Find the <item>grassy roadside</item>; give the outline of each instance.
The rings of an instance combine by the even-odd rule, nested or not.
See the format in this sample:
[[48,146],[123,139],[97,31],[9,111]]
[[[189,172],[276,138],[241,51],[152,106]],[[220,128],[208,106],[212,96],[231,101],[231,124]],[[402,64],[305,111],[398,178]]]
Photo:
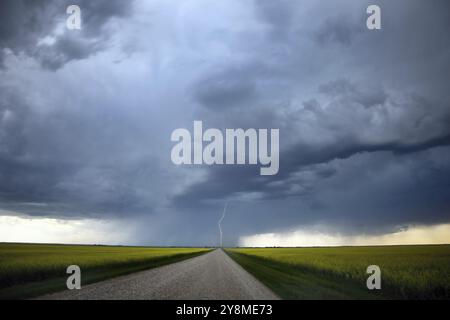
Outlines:
[[[371,247],[313,248],[266,248],[256,249],[246,248],[225,250],[232,258],[281,297],[285,299],[448,299],[450,295],[450,246],[405,246]],[[366,287],[367,276],[366,271],[367,266],[372,264],[379,265],[382,271],[382,290],[369,291]]]
[[74,264],[80,266],[82,275],[82,286],[91,283],[176,262],[203,254],[211,250],[200,248],[156,248],[134,247],[84,246],[56,245],[21,244],[0,244],[0,299],[18,299],[29,298],[66,289],[66,280],[68,276],[66,272],[67,266]]
[[379,299],[380,295],[368,293],[367,289],[362,288],[360,284],[329,276],[322,276],[302,270],[296,267],[281,263],[271,260],[226,250],[228,255],[245,269],[263,283],[282,299],[288,299],[292,300],[303,299],[351,299],[357,297],[360,299]]

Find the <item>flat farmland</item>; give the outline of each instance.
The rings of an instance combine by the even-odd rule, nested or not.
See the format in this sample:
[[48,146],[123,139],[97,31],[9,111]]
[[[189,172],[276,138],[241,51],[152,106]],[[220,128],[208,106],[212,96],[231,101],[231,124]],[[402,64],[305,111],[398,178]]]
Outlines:
[[[450,245],[421,245],[419,246],[391,246],[357,247],[299,248],[244,248],[228,249],[227,253],[237,262],[281,297],[287,299],[450,299]],[[378,265],[381,269],[382,290],[368,290],[366,284],[368,276],[366,270],[369,265]]]
[[205,253],[211,250],[203,248],[167,248],[145,247],[101,246],[69,245],[21,244],[0,244],[0,299],[21,298],[31,297],[46,293],[65,289],[67,275],[66,270],[69,265],[78,265],[82,272],[82,283],[86,284],[167,264],[176,262]]

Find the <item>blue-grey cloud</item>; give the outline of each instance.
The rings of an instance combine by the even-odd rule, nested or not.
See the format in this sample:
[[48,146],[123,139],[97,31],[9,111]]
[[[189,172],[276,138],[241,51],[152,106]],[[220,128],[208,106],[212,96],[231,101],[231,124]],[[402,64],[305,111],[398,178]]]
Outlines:
[[[450,27],[449,4],[445,1],[374,1],[382,7],[382,30],[369,31],[365,27],[367,1],[303,1],[228,1],[209,6],[200,1],[182,5],[177,1],[79,1],[83,16],[83,29],[79,32],[55,33],[55,29],[65,18],[65,1],[2,1],[0,12],[0,208],[12,213],[75,219],[86,217],[140,221],[141,226],[134,237],[137,243],[180,244],[216,244],[216,223],[225,202],[230,201],[224,228],[226,244],[233,244],[239,236],[319,223],[334,226],[347,233],[383,233],[414,223],[429,224],[449,222],[450,170],[450,96],[447,89],[450,72],[450,41],[444,31]],[[179,127],[192,128],[193,120],[202,120],[206,128],[280,128],[280,170],[277,176],[261,177],[257,166],[177,167],[170,162],[170,132]]]
[[[106,42],[110,37],[111,30],[106,29],[107,23],[114,18],[121,18],[130,14],[132,10],[132,1],[79,1],[75,4],[81,7],[82,26],[81,30],[70,32],[64,28],[67,17],[66,8],[74,3],[70,1],[24,0],[4,0],[0,5],[0,65],[3,64],[5,50],[9,50],[16,54],[24,53],[35,58],[46,68],[54,70],[73,60],[79,60],[84,59],[104,48]],[[47,44],[44,39],[51,39]]]

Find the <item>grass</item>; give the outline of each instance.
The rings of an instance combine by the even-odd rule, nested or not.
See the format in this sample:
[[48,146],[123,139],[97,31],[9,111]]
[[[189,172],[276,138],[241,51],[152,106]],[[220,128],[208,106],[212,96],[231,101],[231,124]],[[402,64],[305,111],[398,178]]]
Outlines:
[[106,246],[62,245],[28,244],[0,244],[0,299],[16,299],[33,297],[47,293],[66,289],[66,280],[68,276],[65,271],[69,265],[80,265],[82,285],[106,279],[179,261],[207,252],[210,249],[196,248],[165,248]]
[[[227,253],[240,264],[257,278],[264,283],[282,298],[289,299],[450,299],[450,245],[420,246],[389,246],[367,247],[311,248],[254,248],[228,249]],[[366,272],[368,265],[377,265],[381,268],[382,290],[367,290],[366,281],[369,276]]]

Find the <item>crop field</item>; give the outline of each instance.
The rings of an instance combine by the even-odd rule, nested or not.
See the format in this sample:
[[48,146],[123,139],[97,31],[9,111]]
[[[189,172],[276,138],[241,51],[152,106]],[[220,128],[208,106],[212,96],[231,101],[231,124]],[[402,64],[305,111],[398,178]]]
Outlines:
[[196,248],[171,248],[98,246],[64,245],[15,244],[0,244],[0,299],[31,297],[45,293],[65,289],[67,275],[66,270],[69,265],[77,265],[81,268],[82,280],[82,285],[101,280],[175,262],[207,252],[210,249]]
[[[248,271],[265,284],[281,297],[287,299],[450,299],[450,245],[422,245],[420,246],[390,246],[368,247],[304,248],[264,248],[256,249],[252,248],[228,249],[227,253]],[[378,265],[381,269],[381,290],[368,290],[366,284],[367,279],[370,275],[365,272],[369,265]]]

